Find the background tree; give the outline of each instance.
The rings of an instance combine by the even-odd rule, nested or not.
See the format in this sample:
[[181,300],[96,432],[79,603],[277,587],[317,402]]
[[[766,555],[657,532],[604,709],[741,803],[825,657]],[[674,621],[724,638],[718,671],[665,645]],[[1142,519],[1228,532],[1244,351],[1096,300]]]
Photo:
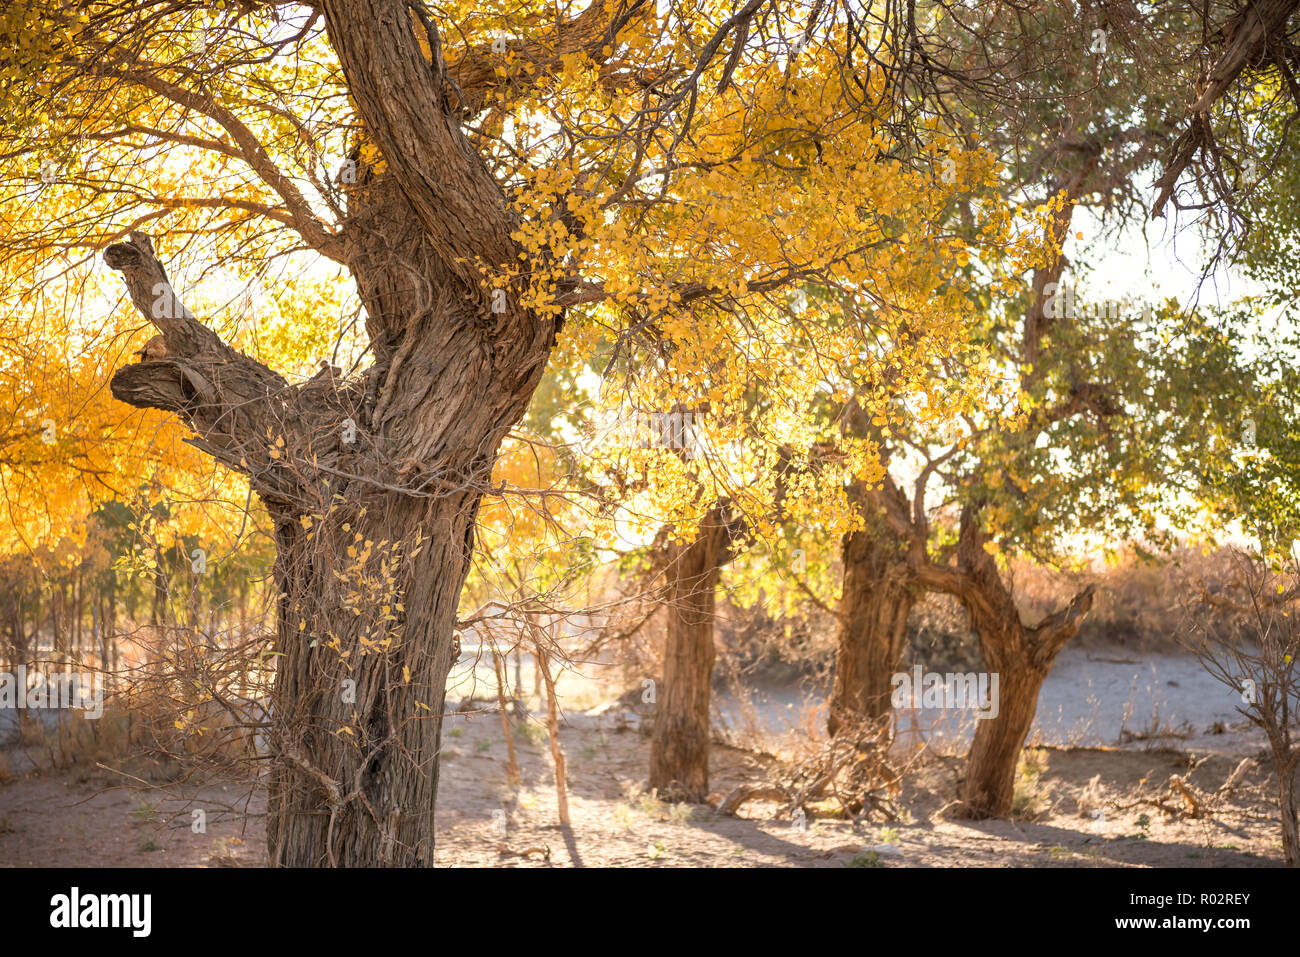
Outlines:
[[[1188,340],[1167,344],[1177,321],[1162,313],[1168,332],[1154,331],[1151,305],[1074,301],[1080,266],[1070,275],[1064,245],[1078,237],[1074,210],[1085,205],[1099,213],[1111,241],[1144,205],[1138,178],[1169,139],[1168,116],[1187,42],[1157,46],[1152,39],[1174,37],[1190,22],[1186,11],[1166,10],[1139,20],[1120,10],[1045,8],[1027,16],[997,10],[988,16],[936,3],[913,21],[882,20],[880,50],[910,48],[920,55],[881,60],[898,88],[898,125],[909,129],[914,112],[932,109],[961,136],[988,146],[1006,165],[1005,190],[1033,197],[1048,218],[1047,233],[1061,251],[1033,269],[1027,298],[1015,304],[983,294],[989,362],[982,373],[1009,385],[1000,404],[950,423],[946,440],[907,424],[908,410],[899,405],[889,418],[884,452],[892,473],[862,497],[867,513],[889,517],[877,549],[857,549],[862,566],[845,568],[846,596],[893,596],[894,612],[914,593],[897,582],[954,595],[963,604],[983,649],[986,667],[1002,675],[1000,716],[979,723],[967,773],[965,811],[976,816],[1009,812],[1015,764],[1030,725],[1041,679],[1090,606],[1090,589],[1033,626],[1023,623],[1001,556],[1021,549],[1041,561],[1061,561],[1060,545],[1072,529],[1149,534],[1152,515],[1136,502],[1152,502],[1202,457],[1183,424],[1172,424],[1163,382],[1186,382]],[[837,669],[839,707],[851,710],[872,699],[882,707],[885,676],[898,668],[902,649],[897,615],[867,615],[851,662],[876,661],[876,692],[851,696],[840,690],[857,668]],[[1187,338],[1217,346],[1210,354],[1222,358],[1214,333],[1194,323]],[[1145,338],[1160,360],[1131,353],[1122,340]],[[1205,381],[1236,374],[1217,363]],[[1129,377],[1145,365],[1150,376]],[[1078,466],[1095,460],[1097,472]],[[1062,480],[1074,490],[1060,496]]]

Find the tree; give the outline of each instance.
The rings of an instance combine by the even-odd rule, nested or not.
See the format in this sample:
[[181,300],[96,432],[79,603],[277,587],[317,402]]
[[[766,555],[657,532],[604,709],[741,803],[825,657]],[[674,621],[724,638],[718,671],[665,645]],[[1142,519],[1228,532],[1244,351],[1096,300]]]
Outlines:
[[[1294,716],[1300,704],[1300,683],[1296,675],[1300,643],[1293,606],[1299,592],[1295,580],[1295,559],[1267,561],[1240,551],[1237,555],[1231,587],[1212,593],[1203,585],[1191,592],[1189,615],[1190,633],[1183,642],[1217,680],[1241,695],[1238,710],[1265,733],[1276,777],[1283,855],[1286,865],[1300,868],[1300,755],[1293,738]],[[1242,622],[1249,640],[1242,641]]]
[[[834,158],[823,150],[821,171],[838,164],[850,176],[837,184],[858,208],[884,214],[878,248],[849,267],[823,271],[823,295],[809,297],[803,288],[738,309],[697,314],[709,337],[694,343],[666,337],[656,361],[605,376],[609,395],[620,403],[614,422],[637,426],[611,449],[596,449],[590,461],[594,481],[614,486],[631,523],[660,519],[653,564],[667,613],[663,684],[656,706],[650,780],[662,793],[697,800],[706,795],[715,594],[723,568],[752,546],[769,558],[780,550],[781,527],[803,522],[833,534],[853,534],[852,510],[845,498],[846,477],[877,475],[877,437],[859,435],[837,442],[835,455],[826,455],[827,438],[841,427],[828,411],[871,382],[864,404],[877,410],[888,394],[934,389],[934,372],[977,324],[967,283],[1005,281],[1039,252],[1033,233],[1011,238],[1017,211],[993,193],[994,169],[987,156],[935,137],[922,146],[932,156],[944,153],[953,158],[953,177],[878,157],[868,166],[846,142]],[[957,193],[987,201],[971,236],[954,237],[944,229],[944,216]],[[870,117],[846,99],[844,121],[870,129]],[[820,214],[802,209],[809,234],[824,228]],[[919,254],[900,257],[889,247],[914,242]],[[891,187],[913,197],[905,207],[883,191]],[[767,581],[782,577],[771,562],[759,575]],[[978,258],[980,279],[960,271]],[[751,574],[752,560],[738,576]]]
[[[439,14],[400,0],[327,0],[315,6],[177,4],[129,10],[91,2],[75,9],[29,0],[6,13],[5,28],[24,38],[4,67],[9,194],[36,189],[40,215],[6,238],[8,251],[27,264],[59,248],[102,254],[162,343],[112,375],[112,394],[122,402],[179,416],[193,446],[246,479],[270,515],[275,539],[277,690],[268,832],[273,861],[285,865],[431,864],[441,714],[460,595],[473,553],[475,520],[501,441],[523,413],[549,359],[571,360],[612,329],[623,350],[669,341],[684,359],[716,347],[707,322],[797,281],[840,273],[860,279],[892,254],[881,228],[905,207],[867,118],[845,124],[839,84],[863,81],[790,38],[790,20],[759,0],[731,12],[690,8],[659,24],[643,2],[570,8],[453,8]],[[335,350],[355,344],[351,371],[326,360],[306,382],[238,345],[238,323],[223,336],[177,279],[177,256],[231,269],[271,290],[271,263],[291,263],[304,252],[343,269],[362,309],[364,338],[340,315]],[[772,17],[761,34],[749,28],[761,10]],[[861,207],[863,195],[879,196],[879,212]]]
[[921,593],[907,559],[907,542],[893,530],[883,512],[872,505],[868,484],[856,479],[849,484],[849,494],[863,518],[863,527],[844,534],[841,555],[843,571],[836,640],[835,667],[831,697],[828,708],[828,731],[833,737],[845,723],[846,718],[878,718],[891,714],[892,676],[900,671],[906,643],[909,616]]
[[[1022,620],[1003,560],[1018,550],[1045,561],[1061,561],[1061,539],[1072,529],[1148,533],[1158,486],[1184,479],[1204,456],[1187,430],[1191,421],[1166,405],[1168,381],[1185,382],[1188,354],[1168,345],[1174,316],[1130,303],[1090,304],[1085,293],[1075,309],[1074,285],[1085,269],[1073,269],[1064,252],[1077,208],[1088,205],[1104,213],[1111,236],[1143,205],[1136,177],[1171,137],[1165,120],[1178,89],[1177,68],[1186,40],[1164,44],[1191,23],[1186,11],[1164,10],[1143,21],[1122,10],[969,11],[939,1],[917,17],[882,14],[879,37],[883,51],[911,48],[921,55],[891,58],[901,126],[921,111],[936,111],[954,135],[987,144],[1008,170],[1002,186],[1012,195],[1035,195],[1053,253],[1034,267],[1027,291],[1009,300],[983,290],[977,294],[989,319],[979,340],[987,350],[965,373],[1008,382],[1008,388],[973,413],[958,414],[938,430],[919,426],[901,402],[879,422],[889,474],[865,488],[861,506],[877,528],[885,518],[876,549],[845,550],[844,614],[871,595],[894,606],[887,616],[864,615],[855,637],[843,624],[835,703],[846,710],[882,703],[884,681],[901,663],[900,616],[912,588],[941,591],[959,599],[980,642],[987,669],[1001,674],[999,715],[978,724],[966,775],[964,812],[979,817],[1009,813],[1016,761],[1030,726],[1043,677],[1092,604],[1091,588],[1034,624]],[[1217,366],[1203,380],[1217,384],[1234,374]],[[1147,355],[1130,351],[1124,339],[1146,339]],[[874,661],[875,691],[866,693],[869,670],[855,665]],[[1204,327],[1192,321],[1191,338],[1199,341]],[[857,673],[858,694],[842,691]]]

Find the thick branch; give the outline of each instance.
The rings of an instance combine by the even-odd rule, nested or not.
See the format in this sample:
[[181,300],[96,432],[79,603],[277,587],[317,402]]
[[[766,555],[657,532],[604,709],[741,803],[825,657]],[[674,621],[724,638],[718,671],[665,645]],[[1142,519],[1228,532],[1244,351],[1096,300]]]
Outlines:
[[[209,95],[170,83],[151,73],[142,72],[143,66],[135,65],[129,68],[92,66],[95,72],[119,78],[143,87],[187,110],[192,110],[218,123],[231,136],[238,148],[238,155],[284,202],[292,225],[307,244],[325,256],[343,262],[342,244],[314,214],[309,204],[292,180],[285,176],[250,129],[232,112]],[[218,151],[229,155],[231,151],[225,148]]]
[[407,4],[399,0],[323,0],[327,29],[368,134],[379,148],[440,259],[451,274],[458,276],[469,291],[480,288],[479,260],[488,267],[502,268],[516,264],[517,248],[511,237],[512,223],[503,192],[460,129],[458,119],[446,109],[444,91],[437,79],[447,71],[438,49],[431,51],[437,61],[431,69],[422,52],[411,23]]
[[1032,418],[1027,434],[1035,434],[1048,426],[1071,418],[1085,412],[1090,412],[1100,420],[1123,414],[1124,411],[1114,391],[1096,383],[1084,383],[1072,387],[1067,397],[1055,405],[1041,410]]
[[290,412],[285,403],[294,392],[277,373],[224,343],[218,335],[199,322],[181,302],[171,284],[147,234],[132,231],[128,242],[111,245],[104,253],[105,263],[121,272],[134,305],[162,332],[166,356],[122,367],[114,375],[110,387],[115,398],[139,408],[154,408],[181,414],[198,435],[191,442],[230,467],[249,473],[260,494],[282,502],[289,498],[293,482],[284,469],[273,466],[267,451],[272,434],[284,435]]
[[1202,146],[1209,142],[1209,113],[1215,102],[1224,95],[1246,67],[1268,58],[1270,46],[1283,38],[1289,18],[1300,4],[1300,0],[1256,0],[1224,26],[1223,32],[1230,42],[1197,88],[1199,96],[1189,109],[1190,125],[1170,150],[1164,172],[1157,181],[1158,195],[1152,209],[1152,216],[1161,216],[1178,180]]
[[142,314],[154,324],[164,336],[168,353],[185,355],[226,348],[217,335],[197,321],[191,312],[180,302],[161,262],[156,256],[150,238],[142,232],[132,231],[128,242],[111,245],[104,252],[105,263],[111,268],[121,272],[132,301]]
[[1077,632],[1084,619],[1090,611],[1095,593],[1095,585],[1089,585],[1073,597],[1066,607],[1044,618],[1032,631],[1034,657],[1037,662],[1044,665],[1050,664],[1058,652]]
[[[485,108],[488,96],[505,86],[512,95],[520,95],[560,68],[566,55],[581,53],[594,63],[604,64],[615,45],[618,32],[646,7],[648,0],[630,0],[611,20],[609,0],[596,0],[579,15],[561,24],[544,37],[505,41],[506,53],[496,52],[502,48],[497,40],[474,45],[445,67],[447,74],[455,86],[453,92],[463,113],[473,116]],[[507,57],[512,57],[510,74],[503,78],[499,72]]]

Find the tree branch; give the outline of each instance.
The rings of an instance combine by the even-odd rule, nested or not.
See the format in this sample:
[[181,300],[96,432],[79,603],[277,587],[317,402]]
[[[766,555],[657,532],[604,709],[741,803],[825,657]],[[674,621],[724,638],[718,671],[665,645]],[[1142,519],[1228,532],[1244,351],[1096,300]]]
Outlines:
[[459,127],[459,120],[446,109],[444,91],[436,79],[446,73],[441,61],[431,70],[416,38],[407,4],[401,0],[322,0],[327,29],[368,135],[380,150],[435,251],[449,273],[459,278],[466,289],[480,295],[486,313],[488,303],[477,264],[500,269],[517,264],[517,247],[511,236],[513,225],[502,190]]
[[1246,67],[1269,57],[1269,48],[1284,35],[1289,18],[1300,4],[1300,0],[1255,0],[1222,28],[1222,33],[1230,39],[1227,47],[1197,86],[1198,97],[1188,110],[1191,120],[1189,127],[1170,149],[1163,173],[1156,183],[1158,194],[1152,209],[1152,216],[1163,216],[1164,208],[1172,195],[1178,179],[1190,164],[1201,147],[1210,141],[1209,113],[1216,101],[1223,96]]
[[190,442],[233,469],[248,473],[257,491],[270,501],[286,504],[296,499],[297,482],[290,472],[273,461],[281,456],[269,452],[272,433],[283,437],[293,414],[288,402],[297,394],[277,373],[226,344],[218,335],[198,321],[180,301],[147,234],[133,230],[128,241],[106,248],[103,259],[112,268],[121,272],[134,305],[162,332],[167,356],[126,366],[114,373],[110,388],[115,398],[139,408],[154,408],[181,414],[197,434]]
[[145,88],[181,107],[201,114],[216,122],[227,132],[237,145],[240,157],[284,202],[294,227],[308,245],[322,254],[343,263],[343,244],[315,215],[306,199],[290,179],[285,176],[250,129],[230,110],[205,93],[193,91],[169,82],[154,74],[141,72],[142,66],[122,67],[92,66],[86,68],[95,73],[118,78]]

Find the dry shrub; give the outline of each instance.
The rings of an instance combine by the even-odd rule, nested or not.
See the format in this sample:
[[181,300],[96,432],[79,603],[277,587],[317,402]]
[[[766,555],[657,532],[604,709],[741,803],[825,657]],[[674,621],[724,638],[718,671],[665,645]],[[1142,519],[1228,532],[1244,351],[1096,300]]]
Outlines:
[[805,757],[779,769],[768,783],[739,785],[718,804],[719,814],[735,814],[744,804],[754,800],[776,801],[786,814],[868,820],[877,816],[890,821],[898,820],[899,813],[896,803],[903,779],[912,764],[899,765],[890,757],[893,741],[892,720],[886,717],[844,723],[835,737],[824,740],[809,749]]
[[110,707],[106,702],[102,715],[92,718],[80,709],[66,709],[55,712],[52,725],[47,723],[48,712],[39,717],[29,717],[21,722],[21,734],[13,749],[23,755],[23,766],[49,769],[86,771],[117,760],[130,753],[130,737],[129,718],[121,709]]
[[[1241,696],[1237,711],[1265,733],[1278,783],[1277,806],[1280,812],[1284,858],[1288,866],[1300,868],[1300,746],[1296,745],[1300,711],[1300,612],[1295,603],[1300,591],[1300,560],[1293,559],[1289,567],[1280,567],[1243,550],[1232,555],[1234,578],[1226,587],[1222,582],[1209,583],[1189,577],[1186,590],[1188,634],[1185,643],[1214,678]],[[1183,778],[1170,778],[1170,795],[1180,799],[1198,816],[1203,801]]]
[[143,757],[236,779],[256,777],[259,759],[265,752],[273,677],[270,637],[254,627],[206,631],[185,624],[140,629],[125,642],[132,652],[122,657],[134,663],[114,676],[115,699],[129,716],[132,746]]
[[665,631],[664,617],[656,594],[643,591],[644,583],[638,578],[625,578],[607,572],[601,579],[599,590],[590,598],[594,603],[590,608],[595,634],[586,647],[578,650],[575,656],[584,661],[596,661],[609,666],[608,679],[629,696],[640,697],[643,680],[661,675],[661,660]]
[[266,637],[254,631],[205,632],[189,626],[143,627],[117,638],[121,651],[118,670],[109,672],[95,663],[66,663],[71,672],[94,675],[96,689],[104,694],[102,715],[93,718],[78,707],[22,716],[18,744],[30,765],[48,768],[116,772],[126,780],[139,777],[174,780],[200,768],[234,778],[251,778],[263,753],[271,676]]
[[1232,579],[1232,557],[1226,549],[1204,553],[1200,548],[1183,547],[1166,556],[1145,559],[1131,549],[1102,567],[1064,571],[1019,560],[1012,565],[1011,576],[1018,604],[1025,619],[1031,622],[1064,606],[1088,582],[1100,585],[1091,612],[1084,621],[1074,642],[1084,644],[1117,644],[1139,650],[1176,650],[1184,620],[1185,582],[1190,579],[1207,583],[1211,590],[1229,587]]
[[88,768],[113,761],[128,753],[130,734],[128,718],[121,710],[106,708],[99,718],[91,718],[76,710],[61,713],[49,750],[50,764],[60,768]]
[[793,677],[824,674],[833,658],[836,642],[836,623],[832,615],[808,601],[793,616],[774,614],[771,605],[761,601],[745,607],[734,603],[729,596],[719,596],[714,637],[720,656],[729,656],[746,674],[781,679]]
[[898,819],[898,812],[894,802],[899,793],[905,769],[895,766],[890,759],[893,742],[893,724],[891,716],[843,724],[816,754],[793,766],[786,780],[786,787],[793,794],[796,807],[815,802],[829,802],[838,808],[839,816],[860,820],[868,820],[878,813],[891,822]]

